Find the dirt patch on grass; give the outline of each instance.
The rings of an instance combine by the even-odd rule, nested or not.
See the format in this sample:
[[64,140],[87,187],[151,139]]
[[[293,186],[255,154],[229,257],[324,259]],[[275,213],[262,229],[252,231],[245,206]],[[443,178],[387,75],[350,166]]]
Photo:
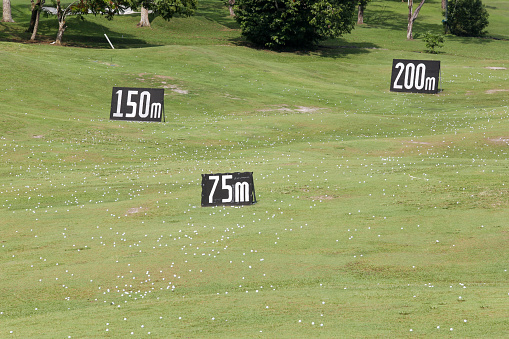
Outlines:
[[127,216],[128,215],[133,215],[139,213],[140,213],[146,210],[145,208],[141,207],[132,207],[134,208],[129,208],[126,213],[125,215]]
[[151,83],[151,86],[163,88],[168,89],[173,92],[181,94],[189,94],[189,91],[181,88],[179,85],[172,83],[175,79],[169,76],[155,74],[145,73],[138,73],[136,80],[143,82],[147,82]]
[[338,197],[327,195],[321,195],[319,196],[314,196],[309,198],[309,199],[316,200],[332,200],[337,198]]
[[163,88],[168,89],[169,89],[174,92],[181,94],[187,94],[190,92],[187,90],[182,89],[175,85],[164,85]]
[[509,136],[507,137],[502,137],[488,138],[487,140],[494,143],[502,143],[509,144]]
[[509,92],[509,89],[490,89],[492,90],[488,90],[484,93],[489,94],[494,94],[500,92]]
[[157,78],[167,80],[174,80],[174,78],[169,76],[159,75],[155,74],[157,75],[154,75],[154,78]]
[[299,106],[298,105],[295,111],[303,113],[310,113],[315,112],[324,108],[311,107]]
[[259,110],[259,112],[277,112],[296,113],[313,113],[322,110],[326,109],[325,108],[300,106],[291,107],[285,104],[282,105],[278,105],[274,106],[276,107]]
[[236,97],[233,96],[228,93],[226,93],[223,97],[228,99],[237,100],[246,100],[244,99],[243,99]]
[[504,67],[486,67],[486,69],[495,70],[505,70],[508,68]]
[[414,144],[423,145],[431,145],[431,143],[429,142],[422,142],[416,141],[410,140],[412,141],[404,141],[404,143]]

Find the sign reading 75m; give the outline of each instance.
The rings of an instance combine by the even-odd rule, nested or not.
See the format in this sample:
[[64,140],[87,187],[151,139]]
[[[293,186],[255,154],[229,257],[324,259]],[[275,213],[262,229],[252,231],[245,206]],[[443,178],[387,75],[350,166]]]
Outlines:
[[234,173],[202,174],[202,190],[201,205],[204,206],[229,205],[246,205],[256,203],[256,198],[254,189],[253,176],[253,172],[237,172]]

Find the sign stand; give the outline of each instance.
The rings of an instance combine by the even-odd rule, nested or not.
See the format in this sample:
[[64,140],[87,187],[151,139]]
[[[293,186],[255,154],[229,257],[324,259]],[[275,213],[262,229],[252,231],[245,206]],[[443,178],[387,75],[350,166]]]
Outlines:
[[252,202],[253,204],[257,202],[256,197],[254,185],[253,183],[252,188],[252,196],[253,202]]
[[439,71],[440,85],[440,91],[438,92],[442,92],[443,91],[442,84],[442,79],[441,68]]

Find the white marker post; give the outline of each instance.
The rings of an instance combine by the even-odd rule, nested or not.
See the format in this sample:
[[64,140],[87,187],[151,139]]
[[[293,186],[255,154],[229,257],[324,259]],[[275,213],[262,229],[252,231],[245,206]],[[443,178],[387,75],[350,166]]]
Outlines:
[[106,37],[106,38],[112,49],[114,49],[114,47],[106,34],[103,35]]

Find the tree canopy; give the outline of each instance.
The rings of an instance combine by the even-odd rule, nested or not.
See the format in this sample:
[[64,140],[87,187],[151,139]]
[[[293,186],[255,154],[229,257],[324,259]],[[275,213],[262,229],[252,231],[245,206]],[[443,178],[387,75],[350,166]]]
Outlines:
[[484,30],[488,25],[489,21],[488,20],[489,15],[481,0],[450,0],[448,4],[448,11],[447,24],[452,34],[460,36],[480,36],[485,34]]
[[144,12],[142,9],[142,18],[140,22],[140,26],[150,26],[148,18],[148,10],[152,11],[156,15],[161,16],[164,20],[168,21],[176,15],[187,16],[193,15],[197,7],[197,0],[131,0],[131,8],[141,8],[145,10]]
[[337,37],[351,32],[355,23],[355,12],[358,2],[354,0],[235,0],[235,17],[241,28],[243,36],[253,43],[270,48],[297,47],[308,47],[327,39]]

